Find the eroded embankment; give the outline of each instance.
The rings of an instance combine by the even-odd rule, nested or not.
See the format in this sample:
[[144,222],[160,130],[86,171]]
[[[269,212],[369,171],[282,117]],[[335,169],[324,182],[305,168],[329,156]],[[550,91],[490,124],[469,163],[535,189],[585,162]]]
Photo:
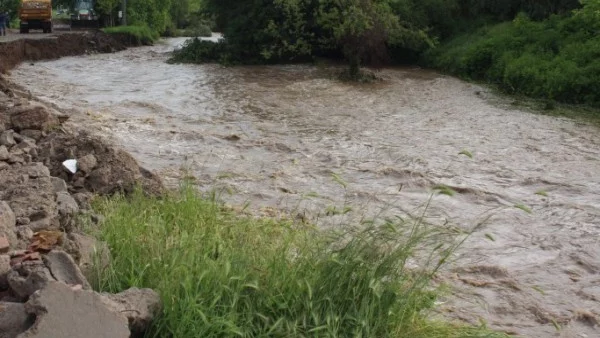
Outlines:
[[[81,232],[81,225],[86,219],[96,223],[99,217],[91,213],[89,201],[96,194],[108,194],[120,191],[131,191],[138,183],[148,193],[158,193],[163,190],[160,179],[140,167],[132,156],[101,139],[84,132],[77,127],[64,125],[67,116],[30,98],[19,97],[14,85],[0,76],[0,337],[127,337],[144,331],[160,308],[160,297],[150,289],[131,289],[116,295],[95,293],[90,287],[91,266],[97,252],[101,252],[100,259],[107,264],[109,258],[106,246]],[[20,40],[0,44],[0,70],[7,71],[22,61],[47,59],[93,52],[108,52],[123,49],[128,45],[126,37],[112,37],[99,32],[80,34],[67,34],[52,38],[36,40]],[[75,173],[66,170],[61,163],[68,159],[75,159],[79,162]]]
[[24,38],[7,42],[0,42],[0,72],[4,73],[24,61],[34,61],[55,59],[66,56],[73,56],[91,53],[109,53],[123,50],[130,46],[134,46],[138,43],[136,39],[126,34],[107,34],[100,31],[93,32],[67,33],[50,36],[46,38],[38,39],[34,39]]

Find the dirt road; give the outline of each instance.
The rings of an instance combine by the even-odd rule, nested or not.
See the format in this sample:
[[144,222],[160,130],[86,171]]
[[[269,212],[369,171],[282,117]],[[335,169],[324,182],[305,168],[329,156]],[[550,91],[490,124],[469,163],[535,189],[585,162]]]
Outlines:
[[21,34],[18,29],[7,29],[7,36],[0,36],[0,43],[5,43],[14,41],[22,39],[31,39],[36,40],[50,38],[55,38],[59,35],[63,34],[76,33],[81,34],[83,31],[71,31],[69,26],[64,24],[59,24],[55,23],[53,26],[53,33],[49,34],[45,34],[40,30],[32,30],[27,34]]

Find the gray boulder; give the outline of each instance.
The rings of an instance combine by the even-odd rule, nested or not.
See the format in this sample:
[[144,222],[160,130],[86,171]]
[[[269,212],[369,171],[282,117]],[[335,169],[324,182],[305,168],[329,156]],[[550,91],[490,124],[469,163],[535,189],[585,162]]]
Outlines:
[[36,316],[35,322],[31,328],[17,337],[20,338],[65,338],[69,337],[78,338],[126,338],[130,336],[126,318],[122,315],[110,310],[103,302],[100,295],[91,291],[77,290],[59,282],[51,282],[43,289],[33,294],[24,307],[28,313]]
[[161,300],[159,295],[154,291],[150,289],[145,289],[131,288],[117,294],[103,294],[104,301],[111,310],[124,314],[128,319],[129,323],[129,327],[133,335],[142,335],[149,327],[154,319],[159,313],[161,309]]

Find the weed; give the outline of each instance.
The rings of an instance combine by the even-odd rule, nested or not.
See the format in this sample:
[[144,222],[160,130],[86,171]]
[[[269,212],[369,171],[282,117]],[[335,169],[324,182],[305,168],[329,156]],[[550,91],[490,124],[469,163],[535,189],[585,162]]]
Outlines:
[[523,204],[518,204],[514,205],[515,208],[520,209],[527,213],[531,214],[532,212],[532,210],[527,206]]
[[449,196],[454,196],[456,193],[456,191],[451,188],[447,186],[442,184],[438,184],[433,187],[433,191],[434,190],[438,191],[439,194],[441,194]]
[[459,152],[459,155],[463,155],[468,157],[472,159],[473,158],[473,154],[469,151],[467,150],[463,150]]
[[[148,337],[463,337],[506,337],[483,329],[451,324],[428,319],[427,311],[435,305],[436,291],[429,285],[433,276],[461,242],[461,234],[449,229],[429,226],[423,220],[401,221],[378,221],[365,228],[349,228],[341,234],[283,221],[245,217],[227,211],[213,198],[203,198],[191,188],[185,186],[180,192],[157,198],[137,192],[129,197],[118,196],[96,200],[94,208],[105,217],[98,235],[109,244],[112,256],[111,265],[105,269],[99,269],[96,287],[103,291],[117,292],[132,287],[149,287],[159,291],[163,301],[163,312],[147,333]],[[408,259],[418,261],[419,268],[407,266]]]

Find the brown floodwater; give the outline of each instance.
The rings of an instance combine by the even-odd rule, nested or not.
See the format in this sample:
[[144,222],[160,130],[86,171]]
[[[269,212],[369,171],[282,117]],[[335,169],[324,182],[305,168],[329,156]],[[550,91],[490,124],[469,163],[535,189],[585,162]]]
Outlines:
[[[426,218],[432,223],[451,223],[469,229],[486,220],[464,243],[458,258],[441,276],[455,288],[441,305],[441,312],[449,317],[531,337],[600,337],[597,319],[600,315],[600,129],[583,121],[541,115],[521,110],[483,87],[423,69],[409,68],[380,70],[383,81],[366,85],[340,83],[319,67],[304,65],[242,67],[227,68],[216,65],[170,65],[165,62],[170,51],[184,40],[171,38],[153,47],[138,48],[119,53],[74,57],[20,66],[12,72],[12,79],[40,98],[72,113],[72,122],[84,124],[109,137],[129,151],[144,165],[175,185],[184,171],[195,177],[197,186],[204,191],[216,189],[225,201],[270,216],[279,210],[306,218],[322,226],[340,226],[365,217],[408,214],[421,211],[436,185],[446,185],[458,192],[453,196],[434,194]],[[343,210],[346,205],[353,209],[344,215],[331,215],[331,209]]]

